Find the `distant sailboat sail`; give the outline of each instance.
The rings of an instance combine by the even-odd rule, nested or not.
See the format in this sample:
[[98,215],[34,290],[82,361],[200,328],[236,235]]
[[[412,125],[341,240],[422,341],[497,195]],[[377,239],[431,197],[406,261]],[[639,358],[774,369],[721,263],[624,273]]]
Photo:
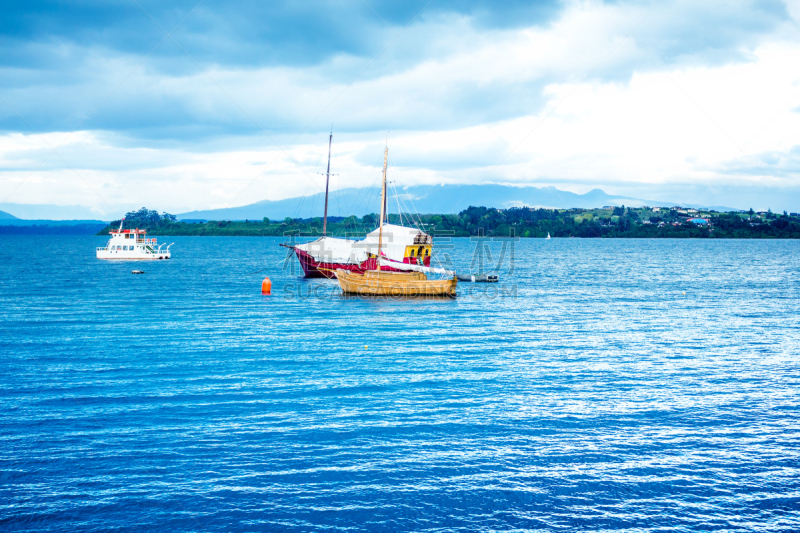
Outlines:
[[549,233],[548,231],[546,239],[551,239],[551,237]]

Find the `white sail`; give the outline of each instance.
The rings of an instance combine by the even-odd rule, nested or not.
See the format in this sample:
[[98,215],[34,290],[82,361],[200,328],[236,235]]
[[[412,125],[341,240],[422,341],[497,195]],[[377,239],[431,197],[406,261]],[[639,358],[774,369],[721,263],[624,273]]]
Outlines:
[[386,266],[394,268],[398,270],[407,271],[413,271],[426,273],[439,274],[450,276],[455,276],[456,272],[440,268],[427,267],[422,265],[415,265],[393,261],[380,257],[379,262],[382,266]]

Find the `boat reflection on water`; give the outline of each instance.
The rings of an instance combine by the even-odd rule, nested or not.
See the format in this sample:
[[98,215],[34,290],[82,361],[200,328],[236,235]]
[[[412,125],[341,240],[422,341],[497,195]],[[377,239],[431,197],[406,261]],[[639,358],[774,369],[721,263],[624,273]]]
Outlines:
[[445,302],[456,302],[456,297],[448,295],[433,295],[429,294],[423,295],[368,295],[341,292],[335,297],[339,300],[383,301],[402,302],[416,302],[427,301],[434,302],[438,301]]

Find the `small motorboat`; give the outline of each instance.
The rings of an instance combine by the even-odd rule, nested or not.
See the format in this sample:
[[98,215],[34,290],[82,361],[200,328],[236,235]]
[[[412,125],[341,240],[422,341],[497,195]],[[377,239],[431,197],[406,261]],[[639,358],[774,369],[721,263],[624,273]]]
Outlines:
[[499,282],[499,276],[492,274],[474,274],[462,275],[460,274],[457,276],[459,281],[472,282],[481,282],[494,283]]
[[164,244],[158,245],[155,238],[146,239],[146,229],[122,229],[125,220],[123,216],[118,230],[110,230],[111,237],[106,247],[96,247],[96,258],[101,259],[138,260],[155,260],[170,259],[171,254],[169,249],[173,243],[162,250]]

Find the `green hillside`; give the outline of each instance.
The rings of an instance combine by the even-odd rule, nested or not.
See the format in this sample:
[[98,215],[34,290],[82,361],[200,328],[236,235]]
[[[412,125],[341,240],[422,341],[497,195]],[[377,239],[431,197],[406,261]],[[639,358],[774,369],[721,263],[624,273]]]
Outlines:
[[[480,207],[471,207],[457,214],[449,215],[428,214],[400,219],[398,215],[389,215],[390,223],[418,226],[432,234],[445,234],[455,236],[516,236],[526,238],[544,238],[548,233],[555,238],[571,237],[588,238],[800,238],[800,217],[796,214],[764,212],[721,212],[668,208],[628,208],[620,207],[599,209],[572,209],[564,210],[525,208],[499,209]],[[144,228],[152,235],[221,236],[321,236],[322,218],[245,221],[211,221],[196,223],[178,222],[173,215],[164,214],[144,209],[126,214],[125,228]],[[376,228],[378,215],[372,215],[328,218],[328,235],[358,237]],[[104,234],[120,225],[116,220],[98,234]]]

